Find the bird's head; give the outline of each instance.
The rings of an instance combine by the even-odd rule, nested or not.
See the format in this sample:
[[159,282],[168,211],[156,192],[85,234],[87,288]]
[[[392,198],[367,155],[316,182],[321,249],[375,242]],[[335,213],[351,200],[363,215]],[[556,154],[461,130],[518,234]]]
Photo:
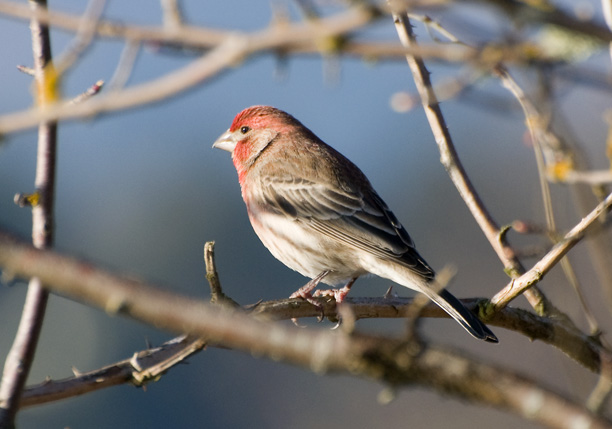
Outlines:
[[289,114],[270,106],[252,106],[240,112],[234,119],[229,129],[216,140],[212,147],[228,151],[232,154],[232,158],[241,180],[265,149],[279,136],[301,126],[299,122]]

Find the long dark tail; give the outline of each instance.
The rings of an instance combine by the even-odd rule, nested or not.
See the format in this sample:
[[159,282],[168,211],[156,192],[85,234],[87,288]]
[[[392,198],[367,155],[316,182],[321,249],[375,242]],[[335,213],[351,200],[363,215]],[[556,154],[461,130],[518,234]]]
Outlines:
[[460,324],[467,331],[474,337],[488,342],[499,343],[498,339],[492,331],[471,312],[454,296],[446,290],[442,290],[437,293],[427,287],[423,292],[433,301],[445,311]]

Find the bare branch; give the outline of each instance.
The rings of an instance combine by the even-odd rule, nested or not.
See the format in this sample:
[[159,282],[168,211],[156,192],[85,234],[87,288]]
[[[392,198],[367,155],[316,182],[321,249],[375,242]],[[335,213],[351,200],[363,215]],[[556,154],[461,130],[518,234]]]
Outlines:
[[106,94],[77,105],[60,104],[44,109],[35,109],[2,116],[0,120],[0,134],[31,127],[41,121],[82,118],[105,112],[136,107],[140,105],[159,101],[178,94],[213,77],[222,71],[251,55],[288,46],[321,37],[331,37],[351,31],[374,19],[372,12],[361,8],[354,8],[350,10],[331,17],[318,20],[316,24],[297,24],[288,28],[270,28],[250,35],[244,34],[233,34],[224,39],[221,43],[201,58],[182,68],[155,80],[120,91]]
[[[112,313],[126,314],[141,320],[145,317],[155,320],[155,306],[165,302],[163,311],[158,320],[166,320],[160,325],[155,321],[156,326],[164,327],[169,324],[167,329],[178,331],[187,326],[176,320],[183,312],[182,302],[189,302],[185,309],[195,320],[188,323],[200,326],[197,311],[202,308],[201,303],[147,287],[131,280],[126,280],[95,268],[88,264],[51,252],[36,251],[29,246],[19,242],[0,231],[0,265],[8,275],[27,277],[44,274],[44,281],[57,292],[87,303],[103,308]],[[532,339],[538,339],[555,346],[590,370],[598,372],[600,367],[600,355],[609,354],[600,344],[573,327],[567,325],[556,319],[549,319],[537,316],[522,310],[505,309],[490,316],[488,323],[522,333]],[[346,297],[347,302],[351,307],[356,319],[408,317],[412,299],[394,297],[372,298],[356,298]],[[320,316],[320,309],[301,299],[285,299],[277,301],[259,303],[249,311],[252,316],[264,315],[266,320],[314,317]],[[433,303],[424,307],[420,313],[420,317],[449,317],[446,313]],[[336,318],[335,301],[321,297],[318,301],[326,315]],[[484,300],[472,299],[463,301],[467,308],[475,312]],[[151,306],[142,317],[139,308]],[[228,314],[242,313],[227,307]],[[234,329],[242,329],[237,321]],[[214,315],[209,322],[214,324]],[[172,310],[178,311],[173,316]],[[209,321],[206,317],[202,323]]]
[[159,347],[135,353],[132,357],[97,370],[84,373],[62,380],[46,380],[38,385],[27,387],[22,396],[20,406],[27,407],[47,403],[81,395],[120,384],[132,383],[139,387],[150,381],[156,381],[171,367],[183,361],[187,358],[200,351],[205,345],[204,339],[196,339],[186,336],[181,336],[163,344]]
[[517,278],[512,280],[506,287],[495,295],[491,300],[491,302],[496,310],[501,309],[511,301],[533,285],[539,282],[561,258],[566,255],[568,251],[584,237],[588,227],[595,222],[601,219],[601,216],[607,216],[612,206],[612,194],[609,194],[592,212],[585,217],[571,230],[539,261],[528,271],[524,274]]
[[[39,278],[31,276],[21,318],[14,341],[6,359],[0,385],[0,428],[14,428],[14,421],[18,410],[20,398],[33,361],[45,314],[49,294],[43,287]],[[53,246],[54,236],[54,211],[57,135],[57,123],[44,121],[40,123],[38,131],[38,145],[35,184],[38,203],[32,207],[32,242],[37,249],[46,249]],[[57,100],[57,74],[53,66],[48,26],[33,18],[30,24],[34,61],[33,67],[37,101],[40,106],[44,108]],[[30,0],[29,4],[33,11],[46,10],[46,0]]]
[[178,0],[161,0],[161,4],[163,13],[163,22],[165,27],[171,31],[181,27],[183,24],[183,19],[179,2]]
[[562,180],[562,183],[574,184],[577,183],[583,183],[594,186],[597,185],[612,184],[612,171],[608,170],[592,171],[577,171],[573,170],[568,172]]
[[[184,335],[168,342],[157,348],[137,352],[138,369],[134,365],[134,357],[120,361],[102,368],[62,380],[46,380],[38,385],[28,387],[24,392],[21,402],[22,407],[32,406],[77,396],[119,384],[130,383],[140,384],[149,380],[155,380],[172,366],[200,351],[205,344],[203,340],[193,340]],[[603,350],[595,339],[553,320],[535,315],[524,310],[507,307],[494,315],[488,323],[507,328],[524,335],[533,340],[540,340],[555,346],[572,358],[594,372],[612,370],[612,362],[608,361],[612,356]],[[413,306],[413,298],[350,298],[346,299],[344,307],[353,319],[388,317],[386,318],[406,317]],[[276,320],[285,320],[295,317],[318,317],[320,311],[303,300],[283,299],[283,300],[259,303],[254,310],[253,315]],[[420,317],[448,317],[448,315],[436,305],[430,303],[421,309]],[[338,308],[332,300],[319,300],[328,316],[338,318],[336,311],[342,311],[343,305]],[[473,310],[478,307],[479,300],[463,300],[464,305]],[[343,332],[354,332],[347,326],[347,313],[342,313]],[[147,356],[146,364],[142,357]]]
[[[559,147],[559,144],[553,145],[548,143],[560,141],[543,125],[548,122],[518,84],[504,67],[500,65],[495,70],[504,87],[510,91],[519,103],[523,111],[528,129],[534,146],[534,152],[538,170],[538,175],[544,208],[547,229],[551,240],[556,243],[559,237],[554,214],[549,183],[547,179],[547,168],[545,160],[547,151],[551,152]],[[568,281],[574,290],[582,307],[592,333],[599,332],[599,325],[588,305],[583,295],[578,278],[572,265],[568,258],[562,258],[559,262]],[[555,149],[550,146],[555,146]]]
[[204,248],[204,259],[206,267],[206,277],[210,286],[211,294],[211,303],[216,304],[229,305],[237,308],[240,305],[223,293],[223,292],[217,271],[214,256],[214,242],[206,242]]
[[98,80],[95,84],[90,87],[84,92],[80,94],[74,98],[68,103],[72,104],[77,104],[82,102],[99,93],[104,85],[104,80]]
[[[552,392],[538,387],[533,381],[502,368],[484,364],[473,358],[442,348],[420,344],[416,355],[413,343],[384,337],[372,337],[356,333],[350,335],[337,331],[302,329],[276,322],[264,321],[240,310],[210,305],[203,302],[162,291],[132,280],[117,277],[94,267],[60,255],[54,252],[37,250],[0,233],[0,265],[8,272],[18,276],[36,276],[54,291],[105,310],[109,313],[126,315],[161,328],[177,332],[185,331],[205,338],[212,343],[296,364],[317,372],[341,372],[384,381],[396,387],[417,384],[466,399],[507,409],[524,417],[553,427],[570,428],[578,419],[596,428],[612,427],[610,422],[587,412],[584,408]],[[530,400],[534,394],[539,398],[537,404]]]
[[[441,162],[447,171],[451,179],[465,203],[504,266],[506,273],[514,278],[525,271],[514,251],[505,241],[500,229],[487,210],[476,191],[460,161],[431,83],[428,71],[421,57],[414,55],[407,54],[406,59],[410,68],[428,120],[441,155]],[[417,45],[409,20],[405,12],[394,12],[393,17],[396,29],[401,42],[407,49]],[[557,311],[554,307],[538,289],[530,289],[525,294],[532,307],[544,312]]]
[[29,67],[22,65],[16,65],[17,69],[23,73],[27,74],[31,76],[34,76],[35,73],[33,69]]
[[58,74],[63,75],[81,56],[91,44],[96,34],[97,23],[100,19],[104,10],[106,0],[90,0],[86,10],[80,18],[80,22],[77,28],[76,35],[64,53],[59,56],[57,62],[57,70]]

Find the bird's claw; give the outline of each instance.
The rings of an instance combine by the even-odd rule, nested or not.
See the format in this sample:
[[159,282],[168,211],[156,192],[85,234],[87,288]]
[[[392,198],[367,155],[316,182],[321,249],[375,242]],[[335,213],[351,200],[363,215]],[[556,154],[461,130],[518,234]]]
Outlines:
[[343,302],[350,289],[345,286],[345,287],[338,289],[316,290],[313,296],[316,297],[333,297],[338,305]]
[[342,319],[339,315],[336,323],[331,329],[331,330],[335,330],[341,327],[342,323]]
[[[315,299],[318,295],[313,296],[310,292],[306,291],[305,292],[303,288],[290,295],[290,299],[295,298],[300,298],[306,301],[312,305],[317,309],[319,313],[317,316],[317,322],[321,323],[320,322],[324,319],[325,315],[323,306]],[[296,319],[297,318],[291,318],[292,322],[299,327],[306,327],[298,324]]]

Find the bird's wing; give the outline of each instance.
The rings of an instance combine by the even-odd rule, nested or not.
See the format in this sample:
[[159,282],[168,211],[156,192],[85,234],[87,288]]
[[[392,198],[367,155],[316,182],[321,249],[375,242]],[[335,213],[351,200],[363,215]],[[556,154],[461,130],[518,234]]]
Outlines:
[[394,260],[410,268],[426,278],[434,278],[434,272],[418,253],[410,236],[381,198],[368,186],[366,191],[313,182],[306,179],[293,177],[285,179],[270,179],[262,185],[264,205],[271,211],[291,217],[319,232],[349,245],[371,253],[380,258]]

